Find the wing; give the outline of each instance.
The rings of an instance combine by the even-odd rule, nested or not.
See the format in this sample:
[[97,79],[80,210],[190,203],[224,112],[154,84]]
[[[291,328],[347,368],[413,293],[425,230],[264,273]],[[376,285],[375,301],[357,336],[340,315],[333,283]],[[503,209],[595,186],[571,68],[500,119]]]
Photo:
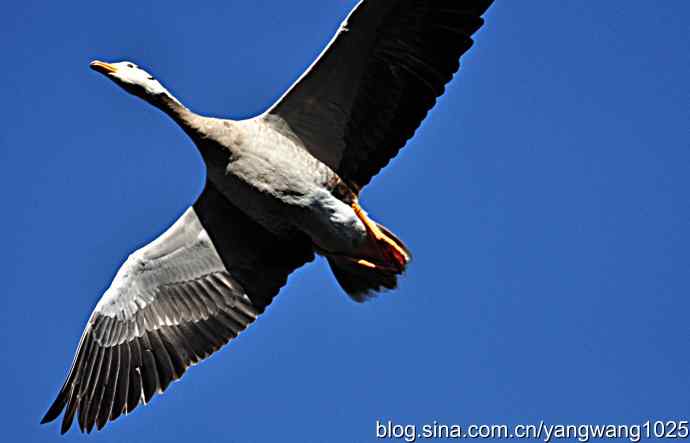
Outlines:
[[327,164],[356,189],[363,187],[389,162],[413,135],[459,67],[459,57],[473,45],[472,35],[484,24],[481,16],[494,0],[361,0],[343,23],[331,42],[316,61],[273,107],[261,116],[280,130],[298,138],[315,157]]
[[108,422],[132,411],[141,403],[148,403],[154,394],[163,392],[171,382],[180,378],[189,367],[210,356],[254,321],[286,282],[289,273],[313,258],[311,244],[303,238],[281,239],[266,231],[230,203],[209,182],[195,205],[186,211],[176,223],[157,239],[130,255],[95,308],[82,335],[69,375],[55,401],[41,422],[55,420],[66,407],[62,425],[62,434],[70,428],[76,414],[81,431],[90,432],[95,424],[99,430]]

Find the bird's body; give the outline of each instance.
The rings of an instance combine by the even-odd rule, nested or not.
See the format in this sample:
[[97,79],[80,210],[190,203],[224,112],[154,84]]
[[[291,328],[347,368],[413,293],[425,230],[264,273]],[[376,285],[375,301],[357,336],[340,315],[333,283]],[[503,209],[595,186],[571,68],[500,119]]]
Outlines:
[[265,119],[259,118],[242,121],[234,121],[199,117],[197,133],[191,136],[202,153],[208,171],[208,178],[226,198],[275,235],[286,235],[298,231],[308,236],[319,250],[346,255],[352,254],[367,238],[365,227],[352,208],[354,192],[337,193],[346,186],[340,177],[329,167],[314,157],[300,145],[296,138],[282,132]]
[[358,303],[386,289],[395,289],[412,256],[407,248],[391,231],[369,219],[359,203],[360,190],[394,157],[419,126],[459,67],[459,57],[472,46],[472,35],[483,25],[483,15],[493,0],[362,0],[352,11],[321,56],[280,99],[263,114],[238,122],[194,114],[148,73],[130,62],[110,63],[95,61],[90,66],[135,96],[140,97],[169,115],[189,136],[200,152],[207,170],[206,186],[196,202],[159,238],[130,255],[95,308],[82,335],[69,375],[42,422],[54,421],[65,410],[61,432],[66,432],[76,417],[82,430],[89,431],[132,411],[166,388],[192,365],[210,356],[252,323],[265,310],[293,271],[320,255],[325,256],[341,288]]

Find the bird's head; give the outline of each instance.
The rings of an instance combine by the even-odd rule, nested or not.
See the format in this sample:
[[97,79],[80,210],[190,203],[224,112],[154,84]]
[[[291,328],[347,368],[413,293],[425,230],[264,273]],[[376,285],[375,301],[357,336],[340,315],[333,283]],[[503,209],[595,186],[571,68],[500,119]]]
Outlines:
[[157,97],[164,95],[170,96],[167,90],[150,74],[133,63],[128,61],[124,61],[115,63],[108,63],[96,60],[90,63],[90,68],[109,78],[128,92],[149,101],[153,101]]

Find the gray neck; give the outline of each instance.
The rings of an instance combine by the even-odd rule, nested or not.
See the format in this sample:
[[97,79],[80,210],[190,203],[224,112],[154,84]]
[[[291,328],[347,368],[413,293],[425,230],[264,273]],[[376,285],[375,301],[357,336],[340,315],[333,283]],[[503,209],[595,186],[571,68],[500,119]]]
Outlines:
[[183,129],[190,135],[194,133],[199,129],[195,123],[199,116],[187,108],[178,100],[166,91],[152,96],[147,99],[151,104],[161,110],[168,115]]
[[[192,112],[168,92],[166,91],[153,95],[147,95],[147,101],[168,115],[183,129],[196,145],[210,173],[215,172],[225,175],[225,168],[227,161],[228,150],[232,151],[239,144],[240,134],[236,129],[235,122],[226,119],[222,120],[205,117]],[[227,149],[215,149],[220,145]]]

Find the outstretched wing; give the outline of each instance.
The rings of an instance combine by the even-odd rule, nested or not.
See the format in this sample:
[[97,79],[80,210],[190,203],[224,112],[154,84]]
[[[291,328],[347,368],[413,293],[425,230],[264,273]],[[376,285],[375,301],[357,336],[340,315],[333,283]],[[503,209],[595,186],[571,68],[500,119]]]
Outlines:
[[459,67],[459,57],[473,45],[472,35],[483,25],[482,15],[494,0],[362,0],[352,11],[323,53],[282,98],[261,117],[272,123],[279,129],[297,137],[314,156],[327,164],[356,189],[363,187],[389,162],[413,135]]
[[130,255],[95,308],[83,333],[68,378],[41,423],[55,420],[66,407],[62,425],[63,434],[70,428],[75,415],[82,431],[90,432],[95,424],[99,430],[108,422],[132,411],[141,403],[147,403],[153,395],[164,391],[172,381],[179,379],[189,367],[210,356],[254,321],[286,282],[288,274],[313,258],[311,244],[303,238],[282,239],[266,231],[228,202],[209,182],[199,199],[159,238]]

